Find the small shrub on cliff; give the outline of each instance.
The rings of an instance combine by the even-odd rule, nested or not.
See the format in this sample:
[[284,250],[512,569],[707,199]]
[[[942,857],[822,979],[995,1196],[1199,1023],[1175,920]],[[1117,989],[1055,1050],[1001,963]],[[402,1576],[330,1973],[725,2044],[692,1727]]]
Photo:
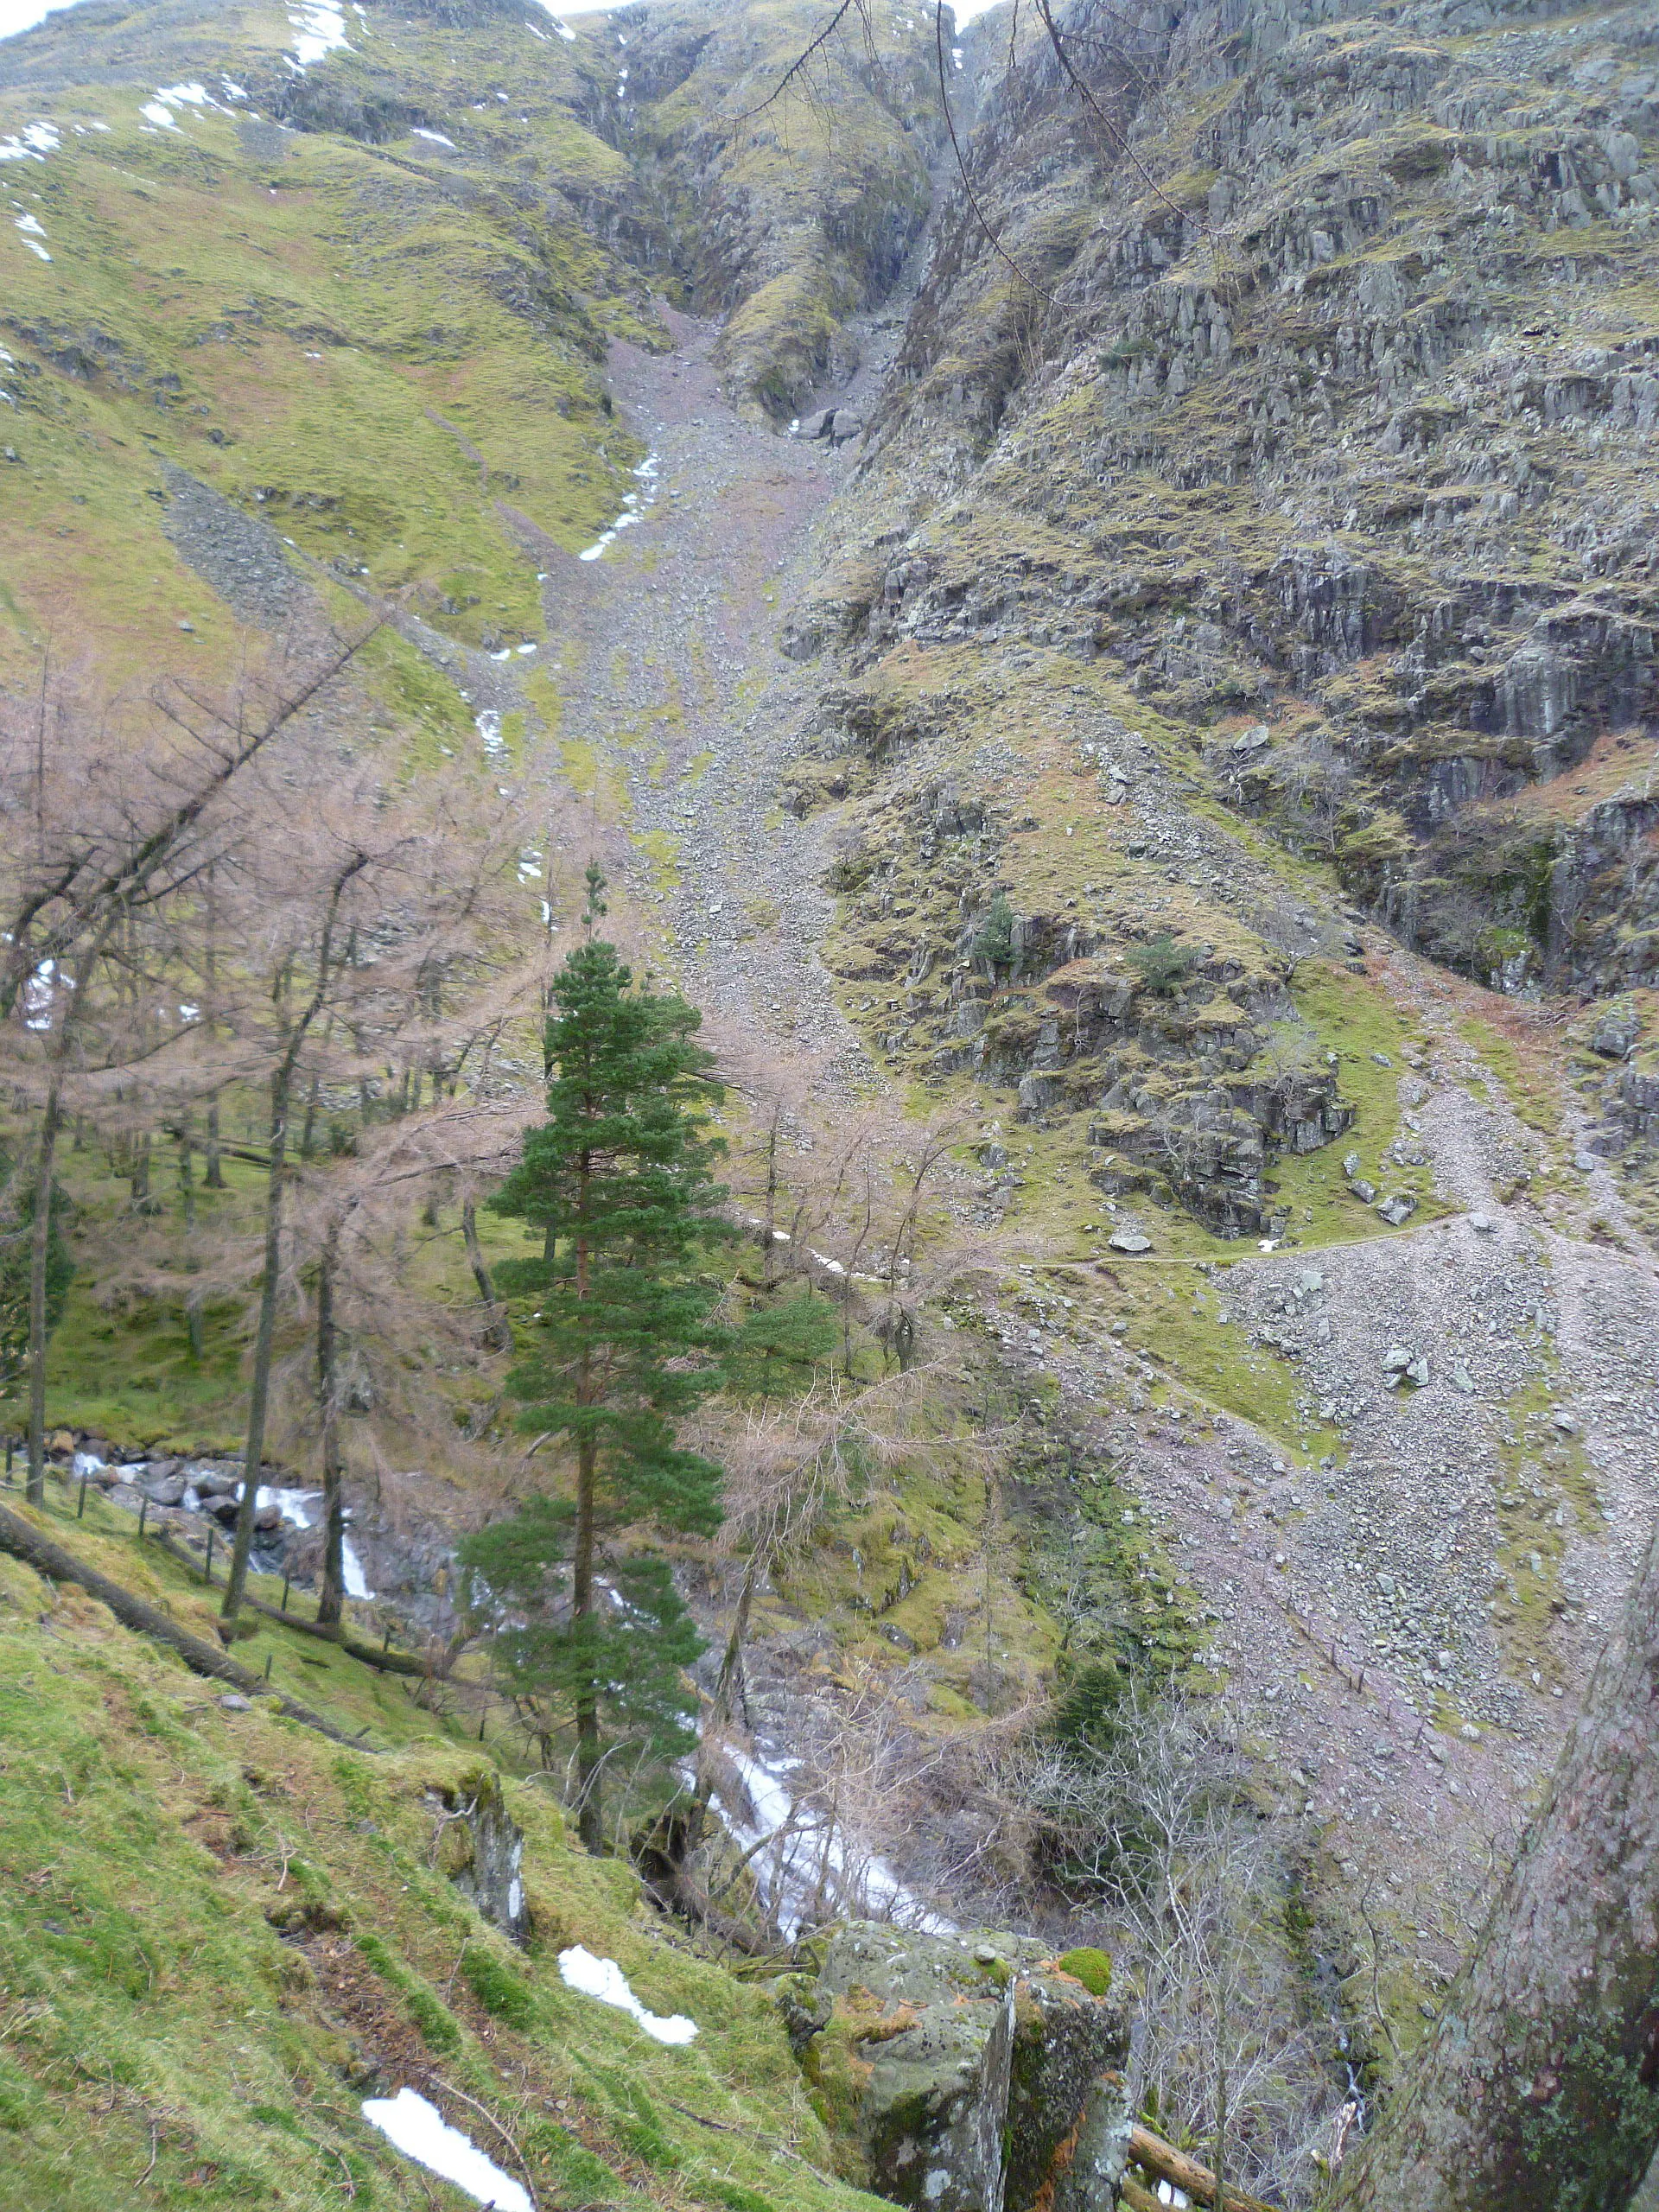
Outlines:
[[1167,931],[1162,931],[1145,944],[1130,947],[1125,957],[1144,988],[1160,995],[1172,995],[1187,979],[1201,957],[1196,948],[1179,944]]
[[982,962],[994,972],[1012,963],[1014,957],[1013,933],[1015,916],[1006,897],[999,893],[994,899],[985,918],[973,941],[971,950],[973,959]]

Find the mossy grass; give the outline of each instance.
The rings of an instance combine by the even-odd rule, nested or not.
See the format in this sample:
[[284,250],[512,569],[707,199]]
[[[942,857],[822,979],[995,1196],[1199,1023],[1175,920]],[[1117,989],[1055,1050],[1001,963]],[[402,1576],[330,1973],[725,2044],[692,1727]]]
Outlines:
[[[422,2178],[360,2117],[361,2097],[410,2081],[499,2157],[478,2106],[510,2126],[543,2202],[579,2183],[588,2202],[728,2205],[741,2189],[786,2212],[849,2212],[864,2202],[828,2176],[829,2148],[767,1996],[665,1942],[637,1917],[639,1886],[626,1867],[575,1852],[544,1788],[505,1777],[507,1804],[527,1837],[524,1874],[537,1937],[517,1955],[435,1867],[434,1827],[480,1755],[392,1688],[338,1653],[305,1694],[349,1732],[367,1719],[365,1749],[344,1749],[266,1707],[226,1712],[217,1692],[72,1589],[52,1591],[14,1561],[0,1559],[0,1719],[10,1754],[0,1780],[0,1851],[21,1875],[0,1901],[0,1997],[8,2037],[0,2087],[0,2207],[96,2212],[137,2190],[160,2204],[333,2206],[348,2179],[359,2202],[415,2208],[430,2201]],[[557,1972],[557,1950],[576,1941],[620,1962],[647,2005],[696,2019],[699,2040],[682,2050],[652,2044],[625,2015],[568,1989]],[[192,1624],[204,1603],[162,1554],[146,1555],[92,1511],[87,1522],[52,1532]],[[541,2120],[520,2132],[514,2120],[527,2088]]]

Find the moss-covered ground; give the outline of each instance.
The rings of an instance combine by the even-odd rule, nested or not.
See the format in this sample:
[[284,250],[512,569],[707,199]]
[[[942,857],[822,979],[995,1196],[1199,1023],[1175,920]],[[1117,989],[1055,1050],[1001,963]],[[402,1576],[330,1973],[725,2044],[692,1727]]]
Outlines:
[[[597,245],[567,194],[620,191],[626,163],[577,118],[591,51],[501,21],[447,29],[386,11],[353,18],[359,35],[303,79],[280,82],[286,17],[254,12],[224,27],[223,80],[208,76],[203,100],[155,100],[174,28],[157,11],[152,67],[92,32],[62,48],[61,80],[48,91],[0,92],[0,133],[49,118],[61,141],[43,160],[9,163],[3,182],[14,214],[39,224],[42,260],[7,226],[0,322],[10,448],[0,515],[0,681],[25,682],[48,641],[75,639],[109,689],[174,668],[211,683],[234,670],[240,650],[236,616],[167,538],[165,462],[187,469],[329,571],[382,594],[413,594],[431,623],[463,643],[497,649],[543,636],[537,556],[579,550],[612,515],[634,451],[609,416],[597,370],[608,329],[643,334],[634,274]],[[195,40],[186,76],[200,83],[209,37]],[[255,118],[269,99],[297,128]]]
[[[507,1804],[527,1836],[524,1877],[536,1933],[523,1953],[488,1927],[446,1878],[439,1842],[446,1815],[490,1757],[412,1702],[404,1685],[276,1629],[238,1646],[256,1670],[270,1649],[273,1679],[363,1741],[347,1750],[257,1701],[245,1713],[85,1597],[0,1558],[0,2204],[9,2212],[107,2212],[111,2205],[459,2207],[466,2199],[410,2166],[362,2120],[361,2099],[408,2084],[426,2094],[545,2204],[847,2209],[866,2201],[827,2177],[828,2145],[766,1995],[667,1940],[626,1866],[574,1850],[543,1784],[507,1775]],[[170,1562],[91,1507],[83,1523],[48,1514],[49,1533],[201,1633],[209,1605]],[[557,1951],[576,1942],[620,1962],[649,2008],[695,2019],[696,2042],[670,2050],[559,1979]]]

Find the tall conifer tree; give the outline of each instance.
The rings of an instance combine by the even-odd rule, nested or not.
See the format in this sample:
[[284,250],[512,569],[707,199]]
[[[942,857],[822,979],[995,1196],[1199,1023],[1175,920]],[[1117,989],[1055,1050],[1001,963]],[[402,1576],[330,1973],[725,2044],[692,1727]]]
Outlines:
[[663,1561],[642,1555],[635,1542],[610,1552],[607,1535],[640,1524],[703,1535],[719,1525],[721,1468],[677,1442],[677,1424],[719,1380],[718,1287],[704,1271],[708,1246],[733,1234],[718,1211],[727,1193],[712,1179],[723,1142],[707,1125],[720,1091],[709,1077],[713,1057],[696,1042],[701,1016],[679,996],[639,988],[614,947],[595,935],[605,880],[590,867],[586,935],[555,981],[546,1038],[548,1119],[526,1135],[520,1161],[490,1204],[542,1241],[540,1256],[503,1263],[496,1281],[508,1294],[533,1301],[508,1386],[520,1403],[520,1423],[568,1455],[569,1491],[538,1498],[468,1541],[463,1558],[524,1623],[503,1633],[497,1647],[512,1677],[566,1705],[575,1730],[581,1838],[594,1851],[602,1840],[600,1778],[607,1735],[632,1738],[664,1754],[688,1745],[692,1704],[679,1672],[702,1649]]

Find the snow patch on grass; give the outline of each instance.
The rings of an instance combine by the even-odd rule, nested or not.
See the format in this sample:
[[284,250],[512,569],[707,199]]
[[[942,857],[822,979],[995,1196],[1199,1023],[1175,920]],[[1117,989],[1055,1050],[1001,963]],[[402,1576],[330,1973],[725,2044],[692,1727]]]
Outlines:
[[0,137],[0,162],[29,159],[44,161],[48,154],[57,149],[60,143],[60,135],[56,127],[48,122],[35,121],[24,127],[21,133]]
[[683,2015],[658,2016],[649,2012],[634,1995],[621,1968],[613,1961],[598,1957],[580,1945],[560,1953],[557,1963],[562,1979],[573,1989],[628,2013],[648,2036],[664,2044],[680,2045],[690,2043],[699,2033],[696,2024]]
[[426,2099],[405,2086],[391,2099],[370,2099],[362,2103],[363,2116],[390,2140],[403,2155],[453,2184],[481,2205],[495,2207],[495,2212],[535,2212],[530,2196],[521,2183],[504,2172],[459,2130],[448,2125]]

